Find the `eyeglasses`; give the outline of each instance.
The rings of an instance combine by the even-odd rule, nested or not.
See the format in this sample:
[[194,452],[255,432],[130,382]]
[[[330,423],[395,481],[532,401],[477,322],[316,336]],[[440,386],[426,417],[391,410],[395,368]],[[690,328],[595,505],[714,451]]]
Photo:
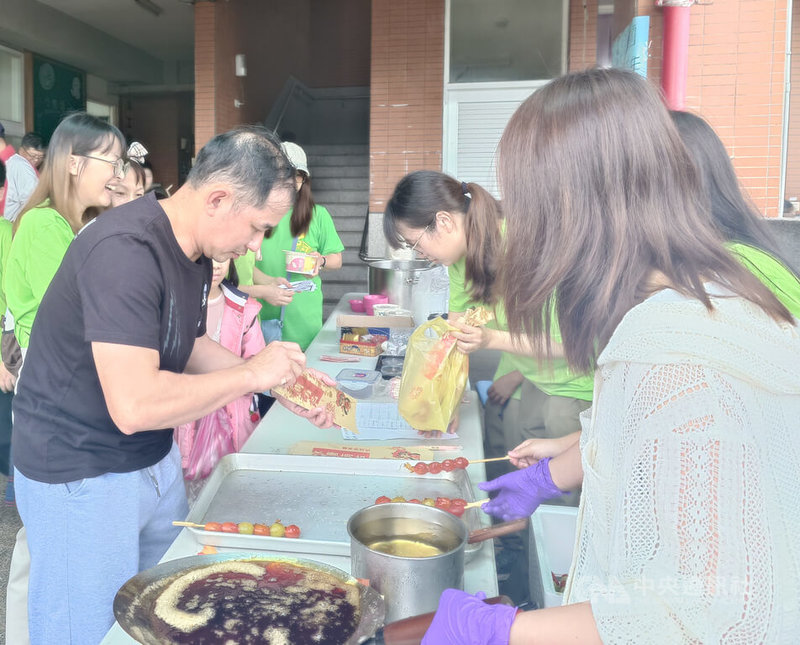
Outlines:
[[418,237],[416,241],[411,245],[404,241],[404,248],[405,248],[413,252],[416,250],[424,235],[429,232],[429,231],[434,224],[430,224],[424,228],[421,233]]
[[100,157],[89,155],[79,155],[85,158],[101,161],[112,165],[116,177],[121,179],[124,178],[129,167],[129,163],[120,158],[114,161],[111,161]]

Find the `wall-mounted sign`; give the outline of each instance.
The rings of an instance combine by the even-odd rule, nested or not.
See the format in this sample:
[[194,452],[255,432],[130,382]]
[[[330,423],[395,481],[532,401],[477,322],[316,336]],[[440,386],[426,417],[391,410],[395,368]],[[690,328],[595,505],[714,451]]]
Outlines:
[[77,111],[86,111],[86,75],[84,71],[34,54],[33,59],[33,96],[34,130],[47,141],[62,118],[68,114]]
[[631,22],[614,41],[612,47],[612,63],[614,67],[629,69],[645,77],[647,76],[647,64],[649,52],[649,16],[639,16],[633,18]]

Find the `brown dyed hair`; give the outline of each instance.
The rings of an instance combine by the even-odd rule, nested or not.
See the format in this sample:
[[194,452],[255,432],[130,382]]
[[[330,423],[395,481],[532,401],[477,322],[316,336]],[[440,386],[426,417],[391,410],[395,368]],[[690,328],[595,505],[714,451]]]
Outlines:
[[14,232],[18,229],[21,221],[27,211],[38,206],[48,198],[52,207],[69,223],[76,234],[83,225],[83,212],[77,213],[69,212],[68,208],[71,197],[76,190],[76,183],[80,180],[86,160],[82,158],[76,179],[69,172],[70,155],[81,157],[98,151],[102,154],[108,154],[117,144],[123,152],[125,148],[125,139],[116,127],[85,113],[74,113],[62,120],[53,132],[42,167],[38,184],[14,223]]
[[464,218],[466,239],[465,275],[469,294],[474,301],[492,304],[497,298],[493,292],[497,273],[502,239],[499,225],[502,218],[500,204],[492,195],[477,183],[462,183],[444,173],[433,171],[414,171],[400,180],[386,206],[384,216],[384,232],[388,242],[394,248],[401,248],[406,244],[396,229],[398,222],[411,229],[435,228],[436,224],[436,212],[459,213]]
[[549,352],[550,306],[555,306],[567,361],[575,371],[589,371],[626,312],[648,295],[647,281],[658,270],[676,291],[703,302],[710,311],[713,307],[702,283],[711,279],[754,303],[778,320],[793,321],[789,312],[766,287],[725,250],[722,238],[711,223],[699,176],[658,93],[642,77],[621,69],[595,69],[559,77],[529,97],[512,116],[498,146],[498,169],[507,222],[507,252],[500,277],[510,333],[527,336],[541,349],[545,343]]
[[291,234],[294,238],[308,231],[313,214],[315,204],[312,193],[310,176],[301,170],[296,171],[303,177],[303,182],[297,193],[291,216],[290,223]]

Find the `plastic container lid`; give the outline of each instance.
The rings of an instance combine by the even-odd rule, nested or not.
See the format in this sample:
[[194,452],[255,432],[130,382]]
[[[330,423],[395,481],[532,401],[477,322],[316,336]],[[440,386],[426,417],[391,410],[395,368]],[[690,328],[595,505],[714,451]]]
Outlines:
[[340,371],[336,378],[337,383],[340,389],[347,394],[359,399],[368,398],[373,395],[375,384],[381,380],[381,373],[374,370],[359,370],[347,368]]

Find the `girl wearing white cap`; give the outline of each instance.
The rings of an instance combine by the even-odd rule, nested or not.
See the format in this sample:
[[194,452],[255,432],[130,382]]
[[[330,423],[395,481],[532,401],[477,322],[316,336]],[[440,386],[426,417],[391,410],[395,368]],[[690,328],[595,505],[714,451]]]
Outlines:
[[277,306],[264,300],[261,316],[264,328],[270,327],[269,320],[283,320],[282,339],[298,343],[304,351],[322,327],[322,308],[323,304],[322,283],[318,273],[341,268],[344,246],[336,231],[331,215],[325,207],[315,204],[311,188],[311,174],[308,167],[306,154],[298,144],[288,142],[283,144],[283,149],[296,171],[297,194],[294,206],[264,240],[261,249],[262,259],[257,260],[253,278],[255,285],[309,279],[309,275],[287,272],[284,252],[293,250],[315,256],[316,262],[310,279],[317,285],[314,291],[294,292],[285,288],[285,301]]

